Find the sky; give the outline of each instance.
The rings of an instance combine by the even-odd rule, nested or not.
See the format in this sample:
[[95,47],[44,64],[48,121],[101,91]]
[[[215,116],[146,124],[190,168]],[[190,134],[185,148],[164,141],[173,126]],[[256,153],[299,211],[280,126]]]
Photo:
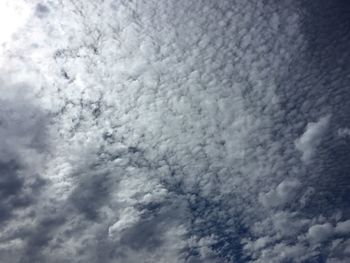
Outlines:
[[1,0],[0,8],[0,261],[4,263],[277,263],[348,263],[350,256],[350,114],[350,18],[350,5],[344,0],[325,1],[195,0]]

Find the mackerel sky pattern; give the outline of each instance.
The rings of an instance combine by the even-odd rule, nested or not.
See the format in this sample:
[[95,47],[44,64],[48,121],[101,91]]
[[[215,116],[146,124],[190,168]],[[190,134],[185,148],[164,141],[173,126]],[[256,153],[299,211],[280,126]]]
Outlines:
[[4,263],[200,263],[270,263],[305,262],[346,263],[350,257],[350,149],[350,80],[350,6],[345,0],[325,1],[197,0],[83,0],[8,0],[13,12],[26,15],[11,37],[0,43],[0,222],[0,261]]

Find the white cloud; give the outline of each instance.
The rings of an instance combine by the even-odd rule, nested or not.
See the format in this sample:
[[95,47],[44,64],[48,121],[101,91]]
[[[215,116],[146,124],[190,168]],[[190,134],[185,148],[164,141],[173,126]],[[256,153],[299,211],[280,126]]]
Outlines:
[[129,207],[125,209],[121,211],[120,210],[121,215],[119,219],[111,226],[109,227],[108,231],[110,236],[112,237],[116,234],[117,235],[123,231],[124,230],[131,227],[139,221],[140,217],[140,212],[136,211],[136,210]]
[[6,43],[11,41],[11,39],[18,30],[23,26],[24,26],[30,14],[30,7],[27,3],[22,1],[18,2],[4,0],[0,2],[0,53],[2,50],[2,45],[6,44]]
[[300,188],[301,184],[298,180],[294,179],[286,179],[277,186],[276,189],[273,189],[266,193],[262,194],[260,194],[259,199],[262,204],[267,207],[272,207],[270,208],[282,206],[294,200],[293,200],[297,194],[298,189]]
[[324,224],[319,224],[311,226],[308,231],[308,237],[311,243],[319,243],[328,240],[334,233],[334,228],[330,223],[326,223]]
[[322,138],[326,131],[328,127],[330,119],[329,115],[319,119],[317,122],[312,122],[308,123],[304,133],[295,142],[295,147],[301,152],[302,156],[302,160],[307,163],[311,161],[311,160],[314,156],[317,149],[322,140]]
[[335,228],[335,233],[340,234],[349,234],[350,232],[350,220],[345,220],[347,221],[339,222],[338,222]]

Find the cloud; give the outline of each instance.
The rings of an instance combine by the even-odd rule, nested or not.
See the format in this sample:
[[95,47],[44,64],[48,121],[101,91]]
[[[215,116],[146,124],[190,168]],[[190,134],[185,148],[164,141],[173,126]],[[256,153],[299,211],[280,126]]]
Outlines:
[[298,187],[299,189],[301,185],[301,183],[297,180],[290,180],[286,179],[277,186],[276,189],[273,189],[266,193],[259,196],[260,201],[264,206],[269,207],[275,207],[282,206],[292,201],[297,194]]
[[[338,182],[334,171],[345,169],[333,154],[342,152],[346,140],[340,140],[336,133],[345,123],[336,124],[346,111],[338,100],[346,91],[342,82],[344,65],[338,70],[322,68],[317,58],[329,60],[329,53],[312,53],[305,20],[306,6],[290,1],[275,3],[257,1],[178,1],[168,0],[159,2],[106,0],[98,3],[94,1],[36,1],[18,1],[31,10],[30,18],[16,36],[1,49],[4,88],[0,102],[0,136],[5,139],[0,143],[0,222],[0,255],[4,262],[131,262],[192,262],[265,262],[341,260],[348,254],[349,231],[345,195],[333,193],[327,181],[330,177],[345,194],[347,180]],[[324,88],[325,83],[331,83],[332,88]]]
[[35,13],[39,18],[43,18],[43,17],[47,16],[50,11],[50,9],[45,5],[41,3],[38,3],[36,6]]
[[[26,3],[15,3],[11,1],[2,1],[0,5],[0,14],[1,18],[0,22],[2,26],[1,25],[0,44],[1,46],[9,42],[14,35],[20,28],[24,26],[30,14],[30,9]],[[2,51],[2,47],[0,47],[0,51]]]
[[335,228],[335,232],[338,234],[348,234],[350,231],[350,220],[345,220],[347,221],[339,222],[338,222],[336,227]]
[[348,128],[340,128],[342,129],[338,129],[338,136],[342,138],[346,138],[350,136],[350,129]]
[[43,175],[47,155],[50,151],[50,147],[48,143],[48,126],[49,116],[37,104],[37,102],[30,90],[30,85],[23,83],[17,83],[12,81],[8,78],[2,78],[0,82],[0,88],[3,93],[0,103],[0,134],[2,139],[0,145],[0,204],[1,210],[0,214],[1,230],[1,244],[0,253],[4,255],[5,260],[9,256],[8,262],[16,262],[19,254],[13,253],[13,247],[24,247],[23,241],[30,231],[31,220],[36,212],[36,205],[41,202],[40,198],[43,191],[47,184],[47,182]]
[[295,147],[300,151],[302,155],[301,159],[305,162],[307,163],[311,161],[311,160],[314,156],[318,146],[319,146],[322,140],[322,137],[325,133],[328,127],[330,119],[330,116],[326,116],[321,118],[316,122],[312,122],[308,124],[305,131],[295,142]]
[[324,223],[326,224],[313,225],[308,231],[308,236],[311,242],[313,243],[317,243],[322,242],[326,240],[332,236],[334,230],[332,225],[328,223]]

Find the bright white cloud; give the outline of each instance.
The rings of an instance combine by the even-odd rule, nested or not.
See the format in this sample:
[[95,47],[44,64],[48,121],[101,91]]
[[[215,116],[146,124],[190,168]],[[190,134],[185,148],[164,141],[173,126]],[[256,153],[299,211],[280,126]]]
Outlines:
[[[20,28],[24,26],[30,14],[30,5],[23,1],[16,1],[2,0],[0,3],[0,56],[2,51],[2,45],[10,41],[16,32],[17,33]],[[0,63],[2,62],[0,59]]]

